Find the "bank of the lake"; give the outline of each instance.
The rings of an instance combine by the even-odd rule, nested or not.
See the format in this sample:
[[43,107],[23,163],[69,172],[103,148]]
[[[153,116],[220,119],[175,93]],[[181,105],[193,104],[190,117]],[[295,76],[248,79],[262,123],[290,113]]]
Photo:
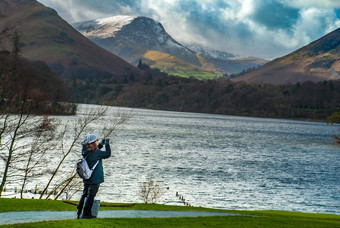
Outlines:
[[[74,219],[55,221],[49,221],[12,225],[5,225],[2,227],[66,227],[70,228],[75,227],[340,227],[340,215],[302,213],[282,211],[253,211],[231,210],[217,210],[204,208],[177,206],[171,206],[155,204],[136,204],[133,210],[159,210],[163,211],[167,210],[174,211],[186,210],[193,211],[215,211],[239,214],[236,216],[218,216],[196,217],[172,218],[100,218],[88,220],[80,220]],[[7,211],[18,211],[47,210],[54,211],[73,210],[75,213],[75,206],[58,201],[50,200],[7,199],[0,199],[0,217]],[[121,210],[122,208],[113,207],[108,209],[117,209]]]

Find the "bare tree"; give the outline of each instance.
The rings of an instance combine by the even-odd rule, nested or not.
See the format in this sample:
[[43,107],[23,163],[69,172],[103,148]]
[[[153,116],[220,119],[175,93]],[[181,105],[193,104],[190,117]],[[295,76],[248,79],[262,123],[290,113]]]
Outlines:
[[[1,117],[0,122],[0,157],[4,165],[4,169],[0,171],[2,178],[0,186],[0,198],[8,178],[21,168],[14,165],[15,160],[20,161],[27,151],[26,150],[32,137],[37,131],[42,120],[42,118],[37,119],[32,115],[31,115],[34,104],[34,102],[30,96],[30,91],[32,87],[33,79],[29,76],[21,78],[23,70],[18,63],[15,57],[1,73],[0,71],[0,113]],[[17,36],[16,40],[19,44],[19,36]],[[23,139],[27,139],[26,142],[23,143]],[[29,75],[30,71],[25,73]],[[16,44],[12,43],[14,47]]]
[[44,116],[41,122],[37,127],[36,133],[34,131],[34,136],[29,150],[24,158],[23,164],[26,166],[23,168],[24,174],[23,181],[21,189],[21,198],[23,198],[23,193],[27,182],[28,182],[29,178],[33,177],[32,172],[37,169],[41,171],[34,173],[34,177],[41,176],[45,174],[44,170],[42,168],[42,158],[46,155],[47,151],[52,149],[56,146],[53,142],[55,135],[55,126],[52,119],[48,116]]
[[73,136],[71,144],[68,148],[63,148],[66,144],[64,143],[65,137],[66,132],[68,131],[70,126],[69,125],[65,125],[63,130],[58,138],[60,139],[60,143],[61,147],[60,150],[62,155],[59,162],[57,162],[57,166],[55,168],[51,173],[51,177],[50,177],[48,182],[44,188],[40,196],[40,200],[47,191],[51,183],[56,176],[62,165],[67,157],[69,156],[77,142],[80,141],[80,138],[82,134],[88,130],[90,124],[97,120],[104,115],[107,109],[108,108],[102,107],[99,108],[95,110],[90,110],[81,117],[77,119],[73,125]]
[[128,111],[128,110],[123,111],[120,109],[119,108],[115,115],[111,116],[109,120],[107,125],[104,125],[103,130],[102,128],[101,136],[104,138],[110,137],[117,128],[119,126],[123,124],[128,122],[133,116],[133,112],[132,110]]
[[[79,179],[77,175],[74,170],[70,175],[66,175],[60,174],[60,179],[56,180],[51,191],[48,190],[53,180],[57,175],[60,169],[67,158],[72,152],[72,151],[80,155],[79,150],[81,149],[75,150],[74,149],[79,141],[81,136],[88,132],[92,132],[94,130],[92,125],[104,118],[107,111],[107,107],[100,107],[96,109],[87,110],[76,119],[73,124],[73,128],[71,130],[69,125],[64,125],[61,133],[58,137],[60,140],[59,144],[61,148],[58,149],[61,151],[61,157],[59,162],[55,169],[51,171],[51,176],[43,191],[41,193],[40,198],[42,198],[44,194],[47,194],[46,199],[50,198],[52,193],[56,193],[55,199],[59,198],[61,194],[67,192],[67,195],[73,195],[72,191],[79,191],[75,186],[79,186]],[[110,117],[110,118],[102,128],[101,134],[104,138],[111,137],[114,131],[118,126],[123,124],[127,122],[132,116],[132,111],[123,111],[118,110],[116,114]],[[66,147],[68,138],[66,132],[73,131],[72,141],[70,146]]]
[[155,181],[153,177],[151,176],[149,176],[146,181],[141,184],[140,188],[139,195],[142,199],[144,203],[155,203],[163,196],[164,192],[163,187],[162,189],[161,182],[159,181]]
[[[115,114],[110,117],[109,121],[107,121],[102,130],[101,133],[102,138],[106,138],[111,137],[114,132],[119,126],[128,122],[133,116],[133,111],[122,111],[119,109]],[[58,199],[62,193],[66,193],[66,198],[69,199],[75,194],[79,191],[81,190],[81,186],[82,180],[76,177],[79,177],[75,171],[74,172],[69,178],[67,178],[60,183],[61,186],[57,192],[55,199]]]
[[[63,180],[59,183],[59,185],[54,188],[55,198],[53,199],[57,200],[64,192],[66,195],[66,199],[68,199],[72,198],[73,195],[82,190],[80,188],[82,181],[80,178],[75,178],[77,177],[77,173],[74,171],[70,176],[70,177]],[[50,193],[49,196],[51,195]]]
[[[2,175],[2,180],[0,186],[0,198],[8,178],[14,175],[17,178],[23,176],[22,192],[30,173],[37,165],[44,154],[44,150],[29,150],[29,147],[34,144],[36,137],[32,137],[33,135],[42,134],[48,130],[39,128],[44,122],[44,117],[35,117],[29,114],[25,114],[23,110],[26,102],[22,102],[22,111],[18,114],[3,114],[1,119],[0,140],[0,156],[4,165],[4,169],[0,171]],[[19,164],[26,164],[26,167],[23,167]]]
[[[15,160],[15,152],[19,149],[17,144],[17,140],[28,135],[28,133],[35,130],[31,126],[27,125],[30,116],[27,111],[30,109],[29,105],[25,96],[21,98],[21,96],[17,97],[20,102],[16,102],[15,100],[12,100],[12,95],[11,98],[5,98],[2,104],[3,112],[1,122],[2,129],[0,129],[0,141],[1,157],[4,163],[4,169],[2,172],[2,180],[0,186],[0,197],[7,181],[8,173],[13,161]],[[17,115],[11,115],[14,108],[19,111]],[[6,94],[7,91],[2,90],[3,94]]]
[[[18,182],[22,177],[21,193],[22,198],[25,187],[29,180],[43,175],[46,176],[50,175],[40,196],[41,199],[46,193],[46,200],[54,193],[56,199],[58,199],[62,193],[66,193],[70,197],[79,190],[74,186],[79,186],[80,181],[75,172],[67,173],[60,172],[60,170],[71,153],[75,153],[79,154],[80,149],[74,150],[81,138],[85,133],[93,131],[93,125],[106,115],[107,107],[100,107],[96,109],[88,110],[75,119],[73,125],[68,124],[55,126],[50,118],[41,116],[41,117],[30,115],[28,111],[30,105],[26,98],[18,103],[22,105],[20,114],[12,114],[12,110],[8,110],[1,115],[0,124],[0,157],[4,166],[4,170],[0,170],[0,174],[2,174],[2,181],[0,187],[0,197],[8,178],[15,178]],[[106,121],[102,128],[101,133],[104,137],[110,137],[118,126],[128,121],[132,116],[132,112],[123,112],[119,111]],[[48,161],[49,166],[46,166],[46,157],[47,153],[51,153],[58,158],[57,162]],[[57,164],[49,173],[44,168],[52,166],[50,164]],[[70,131],[71,133],[71,144],[70,141]]]

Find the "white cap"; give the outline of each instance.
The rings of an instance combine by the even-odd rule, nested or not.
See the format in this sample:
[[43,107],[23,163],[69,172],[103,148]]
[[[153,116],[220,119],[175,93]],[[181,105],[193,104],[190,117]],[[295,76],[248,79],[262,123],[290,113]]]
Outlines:
[[98,140],[97,136],[93,134],[89,134],[87,135],[86,135],[84,139],[84,140],[80,143],[84,145],[87,144],[92,143]]

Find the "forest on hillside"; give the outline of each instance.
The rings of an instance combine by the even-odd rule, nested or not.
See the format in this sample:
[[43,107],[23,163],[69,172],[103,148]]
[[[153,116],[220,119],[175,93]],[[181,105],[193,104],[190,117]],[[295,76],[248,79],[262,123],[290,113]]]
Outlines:
[[281,85],[235,83],[229,80],[199,80],[192,78],[185,78],[170,76],[161,72],[157,69],[152,69],[146,65],[140,63],[138,67],[145,71],[144,75],[136,76],[132,74],[122,79],[111,79],[105,78],[97,80],[91,79],[81,80],[74,78],[67,83],[71,89],[76,102],[102,104],[128,107],[190,112],[261,117],[297,119],[325,120],[333,113],[340,110],[340,81],[326,81],[315,83],[309,82]]
[[45,62],[39,61],[32,62],[24,58],[17,53],[1,50],[0,55],[0,115],[13,113],[48,114],[59,114],[64,115],[75,114],[76,106],[70,102],[70,95],[66,86],[63,80],[52,72],[49,67]]

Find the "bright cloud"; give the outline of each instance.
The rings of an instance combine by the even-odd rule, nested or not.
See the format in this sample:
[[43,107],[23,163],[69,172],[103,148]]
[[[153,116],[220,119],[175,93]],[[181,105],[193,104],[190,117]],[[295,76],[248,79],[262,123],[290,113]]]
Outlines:
[[336,8],[340,9],[340,1],[338,0],[307,0],[309,1],[303,0],[282,0],[285,4],[290,5],[297,8],[309,8],[313,7],[320,8],[332,8],[330,9]]
[[272,59],[284,55],[301,47],[335,29],[340,27],[340,0],[334,0],[249,0],[232,0],[228,1],[222,0],[143,0],[139,1],[131,0],[103,0],[99,1],[87,0],[38,0],[42,3],[57,10],[60,15],[70,23],[95,19],[117,15],[137,15],[146,16],[162,23],[167,32],[176,40],[185,44],[195,43],[243,56],[253,56]]

